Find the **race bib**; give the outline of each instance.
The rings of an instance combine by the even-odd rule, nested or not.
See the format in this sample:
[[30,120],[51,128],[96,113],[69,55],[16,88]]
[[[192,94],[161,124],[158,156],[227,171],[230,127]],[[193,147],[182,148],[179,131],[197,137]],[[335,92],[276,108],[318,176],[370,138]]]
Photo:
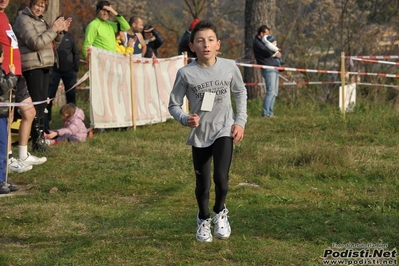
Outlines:
[[201,107],[201,111],[212,111],[213,107],[214,101],[216,94],[211,92],[205,92],[204,95]]
[[14,49],[17,48],[18,48],[18,41],[16,36],[14,32],[12,31],[14,30],[7,30],[6,33],[11,40],[11,45]]

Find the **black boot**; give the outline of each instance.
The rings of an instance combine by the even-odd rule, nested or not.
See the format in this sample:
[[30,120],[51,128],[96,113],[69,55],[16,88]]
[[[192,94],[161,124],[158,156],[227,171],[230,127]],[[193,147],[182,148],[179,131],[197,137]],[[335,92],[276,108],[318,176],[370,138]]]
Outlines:
[[43,119],[41,119],[37,117],[35,117],[33,121],[31,130],[32,150],[35,151],[46,151],[46,145],[44,137],[43,126]]
[[30,133],[32,144],[32,148],[34,148],[35,144],[37,141],[39,137],[40,133],[39,128],[39,124],[38,119],[36,116],[33,120],[31,128],[31,133]]

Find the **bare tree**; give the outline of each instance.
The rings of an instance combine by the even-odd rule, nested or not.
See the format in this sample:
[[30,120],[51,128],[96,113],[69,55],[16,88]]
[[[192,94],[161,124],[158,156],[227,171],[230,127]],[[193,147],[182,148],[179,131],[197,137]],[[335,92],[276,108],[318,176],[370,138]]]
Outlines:
[[216,1],[212,0],[184,0],[185,5],[186,9],[191,15],[194,18],[199,18],[201,14],[201,13],[205,12],[212,3]]
[[[255,62],[252,47],[254,38],[257,33],[257,30],[261,25],[266,24],[272,29],[274,28],[275,24],[276,4],[276,0],[246,0],[245,5],[245,57],[246,61],[253,63]],[[247,82],[255,82],[259,83],[263,80],[259,69],[249,68],[244,68],[244,80]],[[247,87],[248,93],[248,98],[253,99],[259,97],[263,97],[265,91],[263,86],[251,86]]]
[[[341,61],[340,54],[343,50],[346,55],[370,55],[374,53],[372,49],[377,47],[375,38],[378,34],[373,26],[367,23],[368,11],[359,10],[356,0],[285,0],[284,3],[278,3],[277,22],[279,46],[283,48],[283,58],[286,66],[307,69],[316,69],[339,70]],[[333,99],[333,93],[337,93],[338,85],[302,86],[290,87],[297,98],[301,93],[317,101],[324,101]],[[341,76],[321,73],[297,72],[289,72],[292,81],[339,81]],[[348,61],[347,70],[357,70],[358,62],[351,66]],[[371,69],[359,69],[367,73]],[[284,99],[284,89],[280,95]]]

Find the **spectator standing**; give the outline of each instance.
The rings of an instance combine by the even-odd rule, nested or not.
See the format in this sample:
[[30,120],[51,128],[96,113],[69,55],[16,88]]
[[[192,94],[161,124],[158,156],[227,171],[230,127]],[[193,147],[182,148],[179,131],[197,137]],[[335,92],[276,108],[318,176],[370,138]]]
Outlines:
[[132,16],[129,20],[130,29],[127,31],[126,36],[126,41],[125,46],[127,46],[127,41],[128,43],[130,39],[133,39],[134,43],[133,50],[133,56],[138,57],[143,57],[146,53],[147,47],[144,38],[142,34],[143,26],[143,20],[138,16]]
[[[23,75],[25,78],[29,92],[34,102],[47,101],[50,75],[50,68],[52,68],[56,60],[55,51],[64,36],[63,31],[71,23],[71,19],[66,20],[62,17],[55,20],[50,27],[43,18],[43,13],[48,9],[48,0],[30,0],[28,6],[23,10],[21,15],[17,17],[14,27],[21,53]],[[32,126],[31,132],[32,146],[33,150],[46,150],[43,136],[44,126],[44,111],[46,107],[46,102],[35,105],[36,113]]]
[[[116,33],[119,31],[127,31],[130,27],[126,19],[115,10],[108,1],[99,1],[96,6],[96,11],[97,17],[90,22],[86,29],[85,34],[85,38],[83,46],[83,53],[86,59],[88,56],[88,48],[91,46],[97,47],[108,51],[117,52],[116,37]],[[107,100],[111,103],[113,102],[113,95],[109,94],[107,98],[105,96],[102,98]],[[118,22],[109,21],[111,12],[117,21]],[[104,132],[105,130],[103,127],[99,132]],[[116,116],[112,110],[113,116],[117,117]]]
[[145,25],[143,29],[143,35],[145,42],[147,46],[147,50],[144,56],[144,57],[149,58],[153,56],[158,57],[158,48],[164,43],[164,39],[161,33],[157,30],[152,27],[152,25]]
[[[7,182],[7,163],[8,141],[8,117],[9,107],[1,107],[0,110],[0,194],[6,194],[11,191],[15,191],[19,189],[18,187]],[[13,65],[8,66],[9,70],[9,74],[6,74],[2,66],[4,56],[3,55],[3,48],[0,44],[0,102],[9,102],[10,95],[10,91],[15,87],[18,79],[15,75],[15,66]]]
[[277,41],[274,36],[270,35],[266,36],[263,36],[262,38],[262,42],[272,51],[276,53],[272,56],[275,57],[278,63],[278,66],[281,66],[282,62],[281,57],[280,58],[276,58],[277,52],[280,51],[281,53],[281,49],[277,46]]
[[126,39],[126,32],[120,30],[120,26],[118,23],[118,31],[115,35],[116,47],[116,51],[119,53],[126,55],[131,54],[133,53],[133,49],[134,41],[135,40],[131,39],[128,41],[126,46],[125,47]]
[[[4,58],[3,65],[8,66],[12,60],[15,67],[15,73],[18,78],[17,84],[15,90],[15,102],[20,103],[33,103],[27,88],[24,77],[22,75],[21,57],[17,39],[14,32],[4,11],[8,6],[10,0],[0,0],[0,45],[3,45]],[[38,157],[31,155],[28,151],[28,144],[32,125],[36,112],[35,108],[31,105],[19,106],[18,108],[22,117],[19,129],[18,152],[18,159],[13,157],[11,147],[9,147],[9,156],[10,162],[8,166],[10,172],[16,172],[21,173],[32,169],[32,165],[36,165],[44,163],[47,160],[46,157]],[[9,69],[5,67],[6,74],[9,74]]]
[[[55,97],[59,86],[60,80],[63,82],[66,94],[66,102],[76,104],[76,88],[71,89],[75,84],[77,80],[77,75],[79,68],[79,51],[72,34],[68,32],[68,27],[63,30],[64,36],[60,44],[57,49],[58,59],[58,63],[54,64],[51,73],[51,78],[49,90],[49,98],[52,99]],[[49,123],[52,117],[52,109],[53,101],[49,101],[51,102],[47,105],[47,116],[45,128],[47,131],[49,128]]]
[[196,53],[191,50],[189,45],[190,43],[190,41],[191,33],[195,26],[199,23],[199,19],[194,19],[191,23],[189,27],[180,37],[178,41],[178,55],[182,55],[182,53],[187,52],[189,58],[195,58],[197,57]]
[[18,9],[17,12],[16,17],[14,21],[14,25],[15,23],[15,21],[18,16],[22,14],[22,10],[24,10],[25,9],[27,5],[25,4],[21,4]]
[[[234,61],[215,56],[220,47],[220,41],[217,34],[216,26],[207,21],[201,21],[196,25],[191,36],[190,45],[192,50],[197,54],[198,58],[187,65],[179,69],[176,75],[176,79],[171,94],[168,109],[172,116],[183,125],[192,128],[186,143],[192,146],[192,156],[196,182],[195,194],[198,206],[196,239],[201,242],[211,242],[213,238],[211,231],[211,222],[215,225],[214,235],[218,238],[225,239],[229,238],[231,230],[227,215],[228,211],[225,204],[228,190],[229,171],[233,153],[233,142],[240,142],[244,136],[244,130],[247,119],[247,92],[239,69]],[[213,219],[208,207],[211,183],[211,164],[213,159],[213,179],[215,186],[215,202],[213,206]],[[192,114],[188,114],[182,110],[185,96],[189,100]],[[236,115],[232,106],[231,94],[234,95],[236,106]]]
[[[125,18],[112,8],[111,4],[107,1],[99,1],[96,6],[96,11],[97,17],[92,21],[88,25],[85,32],[85,38],[83,46],[83,53],[86,59],[87,57],[87,49],[91,46],[97,47],[106,50],[116,52],[115,33],[119,32],[118,31],[118,23],[120,24],[120,30],[125,31],[131,28]],[[114,15],[117,22],[109,21],[111,12]]]
[[[258,32],[253,42],[253,48],[254,54],[257,64],[277,67],[280,65],[276,59],[281,57],[281,53],[279,51],[275,52],[271,50],[261,41],[264,36],[270,35],[270,28],[265,25],[263,25],[258,28]],[[262,67],[261,72],[263,77],[264,77],[266,85],[266,93],[263,101],[262,116],[266,118],[270,118],[274,117],[274,108],[275,100],[278,94],[279,79],[279,75],[277,69],[263,69]]]

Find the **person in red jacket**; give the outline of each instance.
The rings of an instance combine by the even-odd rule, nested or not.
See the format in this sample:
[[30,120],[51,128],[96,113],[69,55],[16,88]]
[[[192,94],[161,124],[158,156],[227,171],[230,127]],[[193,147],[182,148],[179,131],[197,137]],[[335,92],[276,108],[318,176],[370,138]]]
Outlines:
[[[36,114],[34,106],[28,103],[32,103],[32,99],[27,89],[24,77],[22,75],[21,57],[18,42],[7,16],[5,10],[9,4],[9,0],[0,0],[0,43],[3,47],[4,55],[3,65],[10,65],[11,60],[15,68],[15,74],[18,78],[15,94],[15,102],[29,104],[25,106],[19,106],[18,108],[22,117],[20,126],[19,128],[18,159],[14,158],[11,152],[9,154],[10,162],[8,166],[9,171],[21,173],[32,169],[32,165],[38,165],[43,163],[48,159],[45,157],[38,157],[31,155],[28,151],[28,145],[32,123]],[[6,74],[9,74],[9,69],[5,67]]]

